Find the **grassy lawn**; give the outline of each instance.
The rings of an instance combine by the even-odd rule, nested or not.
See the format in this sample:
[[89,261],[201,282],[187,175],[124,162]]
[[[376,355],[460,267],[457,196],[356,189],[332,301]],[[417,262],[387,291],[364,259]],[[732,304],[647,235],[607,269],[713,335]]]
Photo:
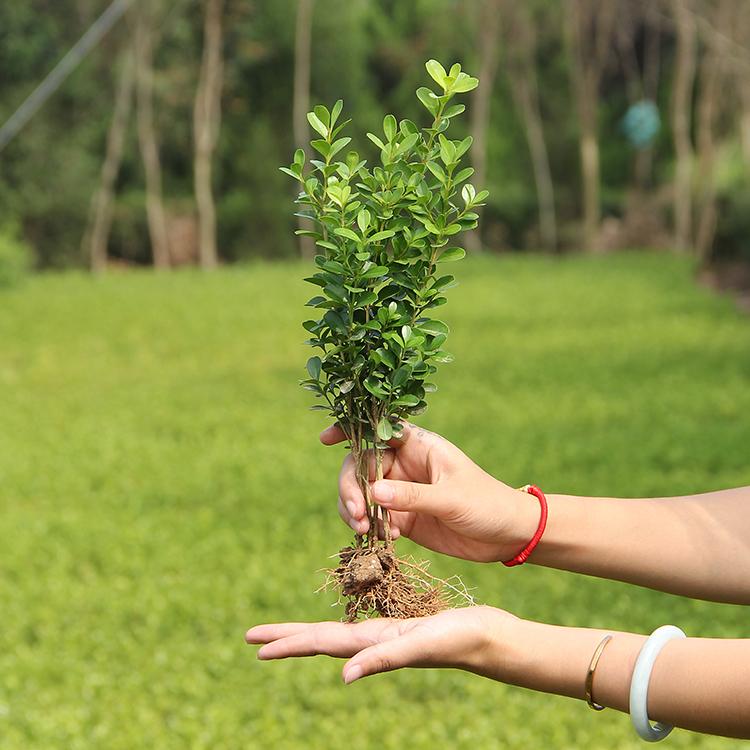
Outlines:
[[[339,662],[323,658],[260,665],[242,637],[247,626],[270,620],[340,618],[328,594],[316,594],[327,558],[351,538],[335,511],[335,483],[343,451],[316,443],[324,418],[306,411],[313,399],[296,385],[309,351],[303,347],[304,302],[315,292],[301,281],[309,268],[290,263],[171,274],[133,273],[97,279],[75,274],[41,276],[0,295],[0,742],[2,750],[177,748],[336,750],[340,748],[642,748],[626,716],[609,711],[594,715],[583,703],[535,694],[453,671],[403,671],[343,687]],[[440,388],[420,422],[457,443],[487,470],[513,484],[534,483],[549,491],[629,496],[676,494],[750,484],[750,319],[735,312],[732,302],[694,286],[690,262],[667,255],[625,254],[607,258],[473,257],[454,267],[460,282],[442,313],[453,330],[447,346],[457,358],[436,376]],[[479,600],[543,622],[648,631],[669,621],[692,635],[750,637],[747,609],[704,603],[548,570],[470,564],[429,554],[435,575],[461,574]],[[740,748],[744,743],[676,731],[667,742],[674,748]],[[408,541],[399,541],[402,553],[415,551]]]

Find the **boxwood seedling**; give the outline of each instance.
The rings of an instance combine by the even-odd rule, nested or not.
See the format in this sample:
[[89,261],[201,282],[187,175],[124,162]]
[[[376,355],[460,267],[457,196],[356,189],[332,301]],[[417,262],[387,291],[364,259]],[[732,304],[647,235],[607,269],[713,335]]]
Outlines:
[[315,230],[297,232],[312,236],[321,253],[315,257],[316,272],[307,280],[319,290],[307,304],[321,315],[302,324],[311,336],[307,343],[320,352],[307,361],[307,377],[301,384],[323,402],[311,408],[327,411],[346,433],[356,464],[358,481],[367,502],[370,527],[366,536],[356,536],[355,545],[340,552],[341,563],[330,579],[349,600],[346,611],[350,620],[374,612],[398,618],[427,614],[445,605],[444,587],[426,580],[424,566],[397,560],[394,554],[388,515],[370,500],[370,459],[374,455],[375,479],[383,476],[383,457],[389,442],[402,437],[402,420],[421,414],[427,409],[426,394],[437,389],[430,379],[438,363],[453,359],[443,348],[450,329],[431,312],[446,302],[445,291],[456,284],[453,276],[443,271],[445,264],[461,259],[466,252],[452,243],[457,233],[477,227],[477,208],[488,195],[468,182],[474,169],[459,166],[473,139],[451,140],[445,135],[453,119],[465,112],[464,104],[449,104],[455,95],[473,90],[479,83],[456,64],[447,72],[439,62],[430,59],[425,67],[439,89],[419,88],[416,94],[433,120],[422,130],[410,120],[385,116],[382,135],[366,134],[379,150],[380,164],[369,168],[356,151],[344,152],[351,139],[340,134],[349,121],[338,123],[344,106],[340,99],[331,110],[317,105],[307,119],[318,137],[310,142],[318,155],[307,172],[304,150],[297,150],[292,165],[281,169],[301,183],[298,215],[313,219]]

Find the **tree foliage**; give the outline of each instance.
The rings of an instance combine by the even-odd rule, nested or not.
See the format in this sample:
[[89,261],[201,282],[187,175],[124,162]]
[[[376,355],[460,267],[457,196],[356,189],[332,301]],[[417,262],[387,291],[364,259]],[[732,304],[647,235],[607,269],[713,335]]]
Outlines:
[[[490,249],[533,248],[551,244],[540,233],[539,169],[549,169],[557,223],[557,240],[562,249],[579,247],[584,201],[574,76],[581,63],[571,66],[571,45],[565,43],[562,4],[553,1],[471,0],[314,0],[310,74],[311,98],[330,107],[341,98],[355,123],[350,136],[363,142],[362,159],[378,159],[379,147],[364,136],[379,129],[386,111],[417,122],[421,105],[413,96],[427,59],[455,59],[477,71],[486,39],[479,45],[483,5],[499,8],[501,32],[493,51],[500,62],[489,99],[486,141],[486,185],[491,194],[482,213],[481,243]],[[750,35],[741,0],[659,0],[606,0],[616,15],[615,38],[599,45],[604,54],[593,116],[599,152],[601,189],[598,200],[605,224],[627,230],[631,209],[646,206],[669,234],[678,208],[669,199],[676,161],[674,122],[686,123],[689,141],[681,140],[681,180],[695,206],[695,222],[715,216],[716,239],[713,252],[750,254],[740,220],[750,193]],[[225,261],[298,255],[289,208],[294,195],[275,165],[288,162],[295,149],[292,126],[296,0],[226,0],[224,11],[222,114],[212,173],[220,257]],[[123,19],[88,56],[30,122],[0,154],[0,221],[16,221],[41,266],[85,265],[88,259],[80,244],[88,223],[91,200],[98,187],[117,85],[134,24],[133,16]],[[195,220],[192,110],[200,73],[206,0],[159,0],[153,23],[153,120],[161,160],[163,200],[170,232],[177,219]],[[106,0],[8,0],[0,5],[0,121],[5,121],[110,3]],[[145,207],[145,176],[133,116],[128,127],[116,185],[109,253],[130,262],[152,263]],[[638,78],[657,82],[647,88],[660,113],[661,129],[651,146],[631,146],[621,126]],[[695,73],[686,83],[680,60],[677,23],[688,12],[695,28]],[[517,85],[531,81],[538,111],[531,123]],[[682,119],[675,119],[673,94],[676,80],[689,90]],[[595,39],[594,20],[583,17],[578,27],[588,45]],[[512,15],[522,6],[530,32],[519,36]],[[691,159],[702,163],[700,186],[684,169]],[[471,134],[471,118],[455,127],[459,141]],[[648,242],[650,235],[620,234],[620,241]],[[523,66],[524,77],[505,75],[526,59],[533,70]],[[687,247],[699,227],[682,227]],[[550,217],[551,201],[547,188],[544,208]],[[546,145],[548,168],[538,161]]]
[[456,64],[447,73],[439,63],[431,59],[426,68],[439,87],[439,94],[421,86],[416,94],[433,119],[429,127],[421,130],[409,119],[398,120],[390,114],[383,119],[382,135],[368,134],[368,138],[378,147],[381,165],[370,169],[356,151],[348,151],[344,162],[333,160],[350,142],[350,137],[338,137],[347,123],[337,124],[343,105],[340,99],[331,110],[319,105],[307,117],[319,137],[311,143],[324,159],[312,160],[313,170],[305,175],[304,152],[298,149],[291,167],[283,170],[303,184],[299,202],[308,207],[302,213],[315,220],[318,230],[310,233],[324,253],[316,257],[317,272],[308,280],[322,292],[307,304],[324,312],[321,319],[305,322],[312,346],[322,349],[322,357],[312,356],[306,365],[310,376],[303,384],[328,403],[317,407],[329,411],[362,451],[362,442],[381,446],[400,431],[400,419],[426,410],[426,393],[436,388],[427,378],[437,369],[430,362],[450,361],[451,356],[441,348],[449,333],[446,323],[429,317],[429,311],[445,303],[444,291],[454,284],[454,276],[437,274],[439,264],[461,259],[466,252],[460,247],[447,247],[459,232],[476,227],[476,209],[487,196],[467,182],[474,170],[459,165],[471,144],[471,137],[453,141],[445,136],[452,119],[466,110],[463,104],[448,106],[453,96],[473,90],[478,83]]

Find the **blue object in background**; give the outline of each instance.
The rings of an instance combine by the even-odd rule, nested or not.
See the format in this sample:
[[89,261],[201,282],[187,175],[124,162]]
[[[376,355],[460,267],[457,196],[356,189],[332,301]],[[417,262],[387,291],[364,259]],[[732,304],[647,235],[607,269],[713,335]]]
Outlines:
[[630,107],[621,121],[621,128],[631,145],[641,148],[651,145],[655,139],[661,127],[661,122],[658,108],[652,100],[641,100]]

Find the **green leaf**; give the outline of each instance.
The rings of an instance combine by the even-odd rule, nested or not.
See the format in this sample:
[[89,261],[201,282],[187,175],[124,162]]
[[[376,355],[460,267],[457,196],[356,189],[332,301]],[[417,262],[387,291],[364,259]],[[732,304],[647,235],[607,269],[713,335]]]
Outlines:
[[394,354],[390,350],[383,347],[379,347],[381,348],[376,349],[375,353],[379,359],[378,363],[382,362],[390,369],[395,369],[397,364],[397,360]]
[[392,379],[392,387],[395,389],[399,388],[405,384],[410,378],[412,374],[412,369],[409,365],[404,365],[395,372]]
[[314,148],[326,158],[328,158],[331,146],[328,141],[320,139],[311,141],[311,146]]
[[427,219],[420,219],[429,233],[436,235],[441,235],[441,230],[437,226]]
[[389,397],[389,393],[385,390],[380,382],[374,377],[370,376],[363,381],[364,387],[373,395],[381,399],[386,399]]
[[428,88],[422,87],[417,90],[416,94],[419,99],[426,108],[433,116],[437,116],[440,108],[440,104],[437,96]]
[[473,167],[467,167],[459,172],[454,176],[453,183],[456,185],[461,183],[473,175],[474,171]]
[[452,93],[464,93],[475,89],[479,84],[479,80],[464,73],[460,73],[456,82],[451,88]]
[[466,107],[462,104],[454,105],[443,112],[443,118],[449,119],[461,114],[465,111]]
[[314,114],[327,129],[331,124],[330,113],[326,107],[322,105],[318,105],[314,107]]
[[339,275],[345,275],[346,271],[345,267],[337,261],[329,260],[323,258],[322,262],[318,264],[322,269],[331,273]]
[[440,134],[439,137],[441,159],[446,166],[453,163],[456,158],[456,147],[453,142],[449,141],[444,135]]
[[383,124],[383,130],[387,140],[389,143],[393,143],[398,131],[398,128],[396,119],[392,114],[388,114],[384,119]]
[[306,368],[312,379],[319,382],[322,369],[322,361],[320,357],[314,356],[309,359],[306,365]]
[[469,204],[473,202],[476,196],[476,192],[474,187],[470,184],[466,184],[462,190],[462,197],[465,203]]
[[382,418],[378,424],[377,429],[377,436],[381,441],[386,442],[390,440],[393,436],[393,431],[391,423],[385,418]]
[[420,138],[419,134],[411,134],[404,138],[398,145],[395,151],[394,155],[398,156],[411,150],[416,144]]
[[464,258],[466,254],[464,248],[449,248],[442,253],[437,259],[437,262],[447,262],[456,261]]
[[403,134],[408,136],[411,135],[419,135],[419,130],[415,124],[411,120],[405,119],[400,122],[400,129]]
[[447,179],[445,172],[441,166],[435,162],[431,161],[427,161],[427,167],[432,174],[445,186]]
[[341,333],[347,334],[348,330],[348,327],[342,316],[334,310],[328,310],[324,315],[323,319],[328,327]]
[[334,157],[333,156],[345,147],[352,139],[348,137],[344,137],[335,141],[331,146],[329,152],[327,156],[329,159]]
[[[316,112],[307,113],[307,118],[309,123],[315,131],[325,138],[328,136],[328,128],[320,118]],[[319,109],[316,106],[316,111]]]
[[[356,383],[352,380],[346,381],[340,385],[339,389],[340,393],[344,395],[349,392],[354,388],[355,384]],[[437,386],[434,387],[437,388]]]
[[366,209],[362,209],[357,216],[357,224],[361,232],[365,232],[370,225],[371,221],[371,216],[370,212]]
[[447,339],[447,334],[439,334],[434,336],[432,340],[430,345],[431,347],[430,356],[432,356],[440,349]]
[[322,240],[316,241],[316,245],[330,250],[336,251],[340,250],[338,246],[330,242]]
[[442,65],[434,59],[431,59],[426,62],[425,66],[428,73],[443,89],[447,88],[446,82],[447,74]]
[[329,284],[324,289],[324,291],[330,299],[341,304],[347,304],[347,294],[345,289],[335,284]]
[[456,152],[456,158],[459,159],[468,151],[471,146],[473,142],[472,136],[467,136],[458,146]]
[[360,276],[360,278],[365,279],[379,278],[388,274],[389,268],[385,266],[372,265],[363,272]]
[[455,281],[455,277],[451,275],[446,275],[435,280],[433,287],[435,289],[441,291],[446,288],[450,285],[453,286],[453,282]]
[[394,236],[396,232],[392,230],[387,230],[378,232],[368,238],[371,243],[376,244],[380,243],[384,240]]
[[290,169],[282,166],[283,167],[279,167],[280,171],[304,183],[304,179],[301,175],[294,172]]
[[430,335],[449,334],[451,329],[443,322],[438,320],[427,320],[419,325],[419,330]]
[[335,104],[332,110],[330,117],[330,124],[332,128],[338,119],[340,115],[343,108],[343,100],[339,99]]
[[336,227],[334,230],[334,235],[341,236],[356,242],[361,242],[362,238],[355,233],[351,230],[345,227]]
[[378,137],[373,134],[368,132],[367,136],[376,146],[386,153],[388,149],[382,141]]
[[406,394],[399,397],[391,404],[391,408],[396,409],[402,407],[415,407],[420,403],[420,399],[412,395]]
[[440,353],[434,357],[434,360],[438,362],[447,363],[454,361],[454,356],[451,354],[440,349]]

